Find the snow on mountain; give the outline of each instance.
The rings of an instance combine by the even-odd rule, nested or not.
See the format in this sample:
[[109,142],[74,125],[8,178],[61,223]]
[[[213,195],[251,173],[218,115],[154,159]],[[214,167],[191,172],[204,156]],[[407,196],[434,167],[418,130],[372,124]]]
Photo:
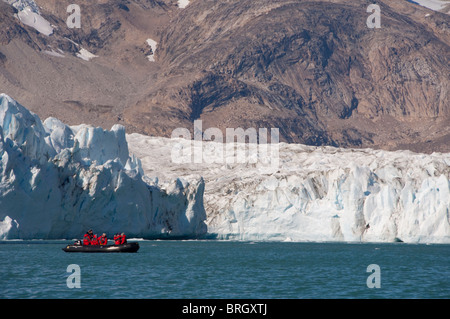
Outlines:
[[407,0],[410,2],[418,4],[432,10],[436,11],[440,11],[447,7],[448,6],[450,6],[450,1],[444,0]]
[[189,5],[190,1],[188,0],[178,0],[178,7],[183,9],[187,7]]
[[41,33],[48,36],[53,33],[53,28],[49,22],[40,15],[39,8],[33,0],[2,0],[8,3],[14,7],[18,10],[17,16],[20,21],[26,25],[32,27]]
[[44,50],[43,53],[44,53],[51,56],[56,57],[63,58],[65,57],[63,53],[65,53],[59,49],[57,50],[61,52],[57,52],[52,49],[53,50]]
[[[208,233],[224,239],[255,240],[336,241],[391,242],[398,238],[405,242],[450,243],[450,154],[434,153],[430,155],[402,151],[392,152],[368,149],[355,150],[326,147],[314,147],[297,144],[279,144],[279,167],[266,166],[263,158],[258,154],[259,161],[253,163],[249,160],[241,164],[230,162],[226,152],[222,161],[209,159],[204,156],[202,164],[188,163],[175,164],[173,153],[190,151],[191,155],[202,151],[200,142],[181,139],[169,139],[132,134],[127,136],[130,152],[140,158],[146,174],[164,179],[200,173],[205,180],[205,206],[207,217]],[[203,155],[208,150],[223,148],[223,144],[212,142],[203,142]]]
[[150,62],[155,62],[155,54],[157,46],[157,42],[150,38],[146,40],[147,44],[151,47],[152,51],[152,54],[148,55],[147,57]]
[[78,53],[76,53],[76,56],[86,61],[89,61],[94,58],[99,56],[93,54],[87,50],[83,48],[82,47]]
[[20,21],[26,25],[27,25],[34,28],[35,29],[39,32],[47,36],[51,35],[53,33],[53,29],[49,22],[43,18],[40,14],[37,13],[32,11],[30,7],[27,7],[23,10],[18,12],[17,14]]
[[203,203],[204,182],[201,178],[183,179],[176,178],[163,184],[144,175],[139,159],[129,155],[124,126],[116,125],[109,131],[86,125],[71,127],[54,118],[47,119],[44,123],[34,114],[5,94],[0,94],[0,239],[31,239],[80,238],[88,228],[93,228],[95,232],[105,232],[111,235],[116,232],[122,231],[131,236],[147,238],[186,237],[194,237],[206,233],[205,214]]
[[34,12],[38,14],[40,13],[37,5],[34,0],[2,0],[5,2],[11,5],[19,11],[21,11],[25,9],[26,8],[30,8],[32,12]]

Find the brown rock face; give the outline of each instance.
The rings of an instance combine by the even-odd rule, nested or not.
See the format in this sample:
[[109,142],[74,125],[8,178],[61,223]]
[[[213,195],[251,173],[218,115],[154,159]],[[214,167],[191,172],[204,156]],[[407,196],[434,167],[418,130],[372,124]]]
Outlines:
[[[70,2],[36,1],[50,20],[60,27],[53,37],[25,38],[31,31],[13,21],[10,13],[3,14],[14,27],[7,35],[0,32],[0,75],[0,87],[5,87],[29,100],[13,96],[43,115],[51,113],[69,122],[90,122],[97,125],[109,126],[117,120],[126,125],[129,132],[136,131],[153,135],[170,136],[173,129],[181,126],[192,130],[194,120],[203,119],[203,128],[280,128],[280,140],[313,145],[330,145],[344,147],[368,147],[388,149],[409,149],[422,152],[450,152],[450,15],[430,11],[406,1],[378,1],[381,9],[381,29],[371,29],[366,26],[368,1],[329,0],[325,1],[252,0],[213,1],[195,0],[185,9],[176,8],[176,1],[122,1],[107,0],[97,3],[81,1],[84,23],[81,30],[70,30],[64,27],[65,8]],[[35,61],[53,71],[58,63],[58,85],[53,86],[35,81],[23,82],[17,72],[14,49],[25,45],[31,57],[57,39],[53,45],[73,55],[78,48],[70,47],[67,37],[100,57],[88,62],[72,57],[42,63],[42,53]],[[150,51],[145,41],[149,37],[159,43],[156,52]],[[7,72],[15,75],[20,86],[7,79]],[[145,58],[150,52],[155,54],[156,62],[150,62]],[[40,104],[35,101],[35,91],[40,91]],[[68,83],[75,67],[77,72]]]
[[[422,138],[421,126],[426,122],[436,125],[437,130],[448,135],[449,101],[449,42],[427,28],[415,15],[405,16],[398,11],[411,5],[406,2],[402,8],[392,8],[386,4],[381,5],[382,25],[381,29],[369,29],[366,24],[368,2],[351,4],[346,1],[321,2],[263,1],[200,2],[192,4],[189,13],[179,15],[174,22],[162,35],[158,55],[168,68],[166,77],[171,79],[165,87],[174,87],[173,93],[164,95],[165,103],[188,104],[182,118],[203,119],[208,126],[278,127],[285,141],[319,145],[390,147],[395,148],[398,142],[414,143]],[[159,93],[159,88],[151,96],[150,100]],[[448,20],[446,15],[439,18]]]

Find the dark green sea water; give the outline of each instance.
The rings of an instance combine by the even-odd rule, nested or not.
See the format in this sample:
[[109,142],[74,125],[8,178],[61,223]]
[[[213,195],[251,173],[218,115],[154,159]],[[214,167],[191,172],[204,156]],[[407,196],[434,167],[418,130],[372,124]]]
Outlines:
[[[195,241],[140,241],[140,251],[133,254],[82,254],[66,253],[61,250],[69,241],[0,241],[0,298],[156,298],[160,299],[183,298],[258,298],[271,299],[314,298],[450,298],[450,245],[372,244],[267,242]],[[371,274],[366,268],[373,263],[380,267],[380,288],[368,288],[366,281]],[[80,288],[68,288],[67,279],[73,274],[66,269],[71,263],[80,266]]]

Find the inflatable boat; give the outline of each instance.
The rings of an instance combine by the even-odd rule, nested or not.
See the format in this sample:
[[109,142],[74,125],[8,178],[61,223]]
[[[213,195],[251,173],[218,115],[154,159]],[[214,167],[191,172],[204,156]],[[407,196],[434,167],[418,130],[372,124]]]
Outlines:
[[73,245],[68,245],[64,248],[61,249],[66,252],[72,252],[95,253],[104,253],[125,252],[130,253],[139,251],[139,244],[136,242],[132,242],[120,245],[105,245],[103,246],[99,245],[89,246],[79,245],[71,244]]

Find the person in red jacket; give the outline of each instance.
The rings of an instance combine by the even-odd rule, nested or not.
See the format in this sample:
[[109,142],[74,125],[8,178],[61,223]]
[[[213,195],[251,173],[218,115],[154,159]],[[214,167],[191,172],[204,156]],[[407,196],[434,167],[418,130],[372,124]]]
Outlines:
[[91,240],[91,245],[99,245],[98,238],[96,234],[92,237],[94,238]]
[[92,229],[91,229],[87,231],[83,238],[83,245],[86,245],[87,246],[92,244],[92,241],[94,237]]
[[98,241],[99,245],[107,245],[107,241],[108,241],[106,234],[107,233],[103,233],[101,237],[99,237]]
[[126,237],[124,233],[121,233],[120,244],[126,244],[127,242]]
[[119,234],[119,233],[115,235],[114,236],[115,245],[119,245],[126,244],[127,242],[127,240],[125,234],[123,233]]
[[115,245],[120,245],[121,240],[121,236],[118,232],[116,235],[115,233],[113,240],[114,238]]

